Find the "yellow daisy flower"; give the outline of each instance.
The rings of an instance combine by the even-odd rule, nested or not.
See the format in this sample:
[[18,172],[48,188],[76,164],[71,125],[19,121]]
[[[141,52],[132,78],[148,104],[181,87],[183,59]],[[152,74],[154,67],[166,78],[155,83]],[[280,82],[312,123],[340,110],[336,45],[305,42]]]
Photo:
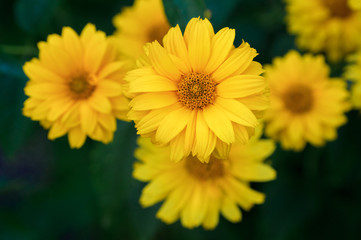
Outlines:
[[126,79],[129,83],[129,94],[133,95],[130,104],[129,118],[135,121],[137,130],[140,135],[153,138],[153,142],[159,144],[171,144],[171,160],[180,160],[192,152],[193,156],[197,155],[201,161],[207,161],[214,149],[216,148],[221,158],[226,158],[229,146],[237,139],[245,144],[258,124],[257,119],[262,111],[268,107],[268,100],[264,94],[267,85],[263,77],[259,76],[263,71],[261,65],[252,60],[258,53],[245,42],[237,48],[232,45],[236,34],[234,29],[224,28],[215,34],[211,23],[206,19],[193,18],[188,24],[183,37],[179,26],[171,28],[163,40],[164,48],[157,41],[147,44],[145,57],[139,61],[140,67],[131,71],[126,75]]
[[358,109],[361,109],[361,51],[349,57],[349,60],[351,64],[346,68],[345,78],[352,81],[354,83],[353,84],[351,88],[351,95],[350,99],[353,106]]
[[110,142],[116,129],[116,118],[126,120],[128,100],[124,97],[121,83],[127,68],[128,63],[117,61],[117,53],[116,46],[106,38],[105,33],[96,30],[94,25],[88,23],[79,37],[73,29],[64,26],[61,36],[54,34],[48,36],[47,42],[38,43],[39,51],[39,58],[35,58],[25,64],[23,68],[25,73],[30,78],[24,90],[25,94],[30,97],[24,102],[23,114],[35,121],[40,121],[45,128],[49,128],[48,139],[54,139],[67,134],[71,148],[80,148],[86,140],[86,136],[104,143]]
[[286,18],[290,33],[297,35],[296,41],[299,47],[315,53],[323,51],[326,52],[331,61],[338,61],[347,54],[353,51],[358,47],[358,43],[361,36],[361,12],[359,0],[355,1],[351,0],[285,0],[287,4],[286,8],[287,14]]
[[121,13],[117,14],[113,19],[113,24],[116,29],[114,36],[117,42],[123,56],[136,60],[143,52],[143,47],[145,43],[157,40],[160,42],[169,29],[170,25],[166,17],[163,5],[162,0],[135,0],[133,6],[124,8]]
[[337,136],[337,128],[346,122],[346,118],[344,112],[348,110],[348,104],[346,100],[348,96],[344,82],[340,79],[329,79],[329,67],[325,64],[323,56],[313,56],[308,54],[301,56],[297,51],[291,51],[283,58],[275,58],[272,66],[267,66],[265,76],[270,85],[270,97],[271,102],[270,107],[265,113],[266,131],[267,135],[279,141],[284,149],[292,149],[298,151],[303,150],[307,141],[316,146],[322,146],[326,140],[334,140]]
[[242,215],[239,206],[248,212],[256,204],[262,204],[265,199],[264,194],[250,188],[249,181],[261,182],[273,180],[276,176],[275,170],[263,162],[269,156],[273,153],[275,146],[272,140],[259,140],[259,134],[246,145],[238,143],[232,145],[229,156],[226,160],[221,160],[211,156],[209,163],[202,163],[196,158],[190,155],[180,162],[174,162],[169,160],[169,147],[158,147],[154,145],[146,138],[138,138],[139,147],[134,154],[139,161],[134,164],[134,178],[148,183],[142,191],[140,202],[144,208],[165,200],[155,216],[170,225],[179,219],[185,228],[193,228],[201,225],[206,229],[213,229],[217,226],[220,212],[228,220],[235,223],[241,221]]

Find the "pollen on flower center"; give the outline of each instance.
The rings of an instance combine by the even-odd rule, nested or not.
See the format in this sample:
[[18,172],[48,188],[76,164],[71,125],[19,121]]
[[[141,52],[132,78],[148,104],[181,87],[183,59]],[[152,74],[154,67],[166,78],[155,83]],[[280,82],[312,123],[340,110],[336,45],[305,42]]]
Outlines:
[[185,106],[193,110],[196,109],[202,109],[208,105],[213,103],[216,97],[216,83],[211,79],[209,75],[201,73],[193,73],[193,72],[186,75],[182,75],[180,80],[178,84],[178,93],[179,101]]
[[313,95],[312,91],[309,87],[302,85],[297,85],[293,86],[289,89],[283,94],[282,99],[284,103],[286,108],[290,111],[294,113],[298,113],[298,114],[307,112],[308,111],[312,108],[314,99],[313,100]]
[[188,156],[185,161],[185,167],[189,174],[198,179],[202,180],[215,179],[221,177],[225,174],[224,162],[225,160],[218,159],[213,157],[211,157],[208,163],[204,163],[200,162],[198,158],[192,156]]
[[90,97],[94,90],[95,90],[95,86],[90,83],[88,77],[88,76],[81,75],[71,79],[71,80],[69,83],[69,87],[72,94],[74,98],[78,99],[82,99]]
[[327,8],[329,9],[332,16],[341,18],[345,18],[349,16],[352,12],[348,5],[347,0],[322,0],[322,4]]

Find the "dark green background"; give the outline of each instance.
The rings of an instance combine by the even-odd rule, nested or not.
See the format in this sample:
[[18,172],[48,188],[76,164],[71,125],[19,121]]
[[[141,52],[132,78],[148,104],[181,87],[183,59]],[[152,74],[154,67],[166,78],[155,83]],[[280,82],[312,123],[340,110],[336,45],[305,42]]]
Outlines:
[[[301,153],[285,152],[278,147],[271,159],[273,167],[279,172],[277,180],[252,186],[267,194],[266,203],[244,213],[243,221],[235,225],[222,219],[215,231],[205,231],[200,228],[193,230],[183,229],[180,224],[165,225],[154,217],[159,205],[143,210],[137,202],[144,184],[131,178],[136,135],[133,124],[120,122],[113,143],[106,145],[88,140],[81,150],[70,150],[66,137],[51,141],[47,140],[47,132],[36,123],[22,116],[21,109],[25,97],[23,91],[27,79],[22,70],[22,64],[38,54],[37,41],[45,40],[48,34],[61,32],[62,26],[71,26],[79,33],[88,21],[96,24],[97,28],[111,34],[114,30],[111,19],[123,6],[132,4],[131,0],[0,0],[0,240],[59,239],[265,239],[361,239],[361,116],[356,110],[348,113],[349,123],[339,129],[339,138],[322,148],[308,147]],[[256,59],[263,64],[270,63],[273,57],[283,55],[294,46],[294,37],[287,34],[284,19],[284,4],[279,0],[183,0],[165,0],[166,11],[172,25],[179,23],[183,29],[190,17],[202,15],[206,5],[212,12],[212,22],[216,31],[226,26],[236,28],[236,45],[240,44],[243,38],[261,53]],[[344,63],[332,66],[334,76],[341,75]]]

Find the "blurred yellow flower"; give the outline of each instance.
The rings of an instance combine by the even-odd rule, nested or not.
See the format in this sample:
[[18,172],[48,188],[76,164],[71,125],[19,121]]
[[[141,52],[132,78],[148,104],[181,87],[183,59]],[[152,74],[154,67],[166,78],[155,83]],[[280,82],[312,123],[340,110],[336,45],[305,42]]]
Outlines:
[[156,216],[169,225],[180,219],[182,225],[187,228],[193,228],[201,225],[206,229],[213,229],[217,226],[220,212],[228,220],[232,222],[239,222],[243,218],[238,206],[248,211],[256,204],[262,204],[265,198],[264,194],[250,188],[250,181],[261,182],[273,180],[276,176],[276,171],[263,161],[274,152],[275,146],[272,140],[259,140],[259,135],[251,139],[247,145],[236,143],[232,145],[228,159],[221,160],[211,156],[209,163],[202,163],[196,158],[190,155],[180,162],[175,163],[169,159],[169,147],[159,147],[152,144],[149,139],[143,138],[138,139],[139,148],[134,153],[139,162],[135,162],[133,176],[137,179],[148,183],[142,191],[140,202],[143,207],[147,207],[164,200],[164,201]]
[[351,96],[350,98],[353,106],[356,108],[361,110],[361,52],[357,52],[359,53],[352,55],[349,57],[350,65],[346,67],[345,78],[353,82],[351,89]]
[[116,29],[114,36],[119,47],[119,49],[123,56],[136,60],[143,52],[143,47],[145,43],[157,40],[161,42],[163,37],[169,31],[170,26],[166,17],[163,5],[162,0],[135,0],[133,6],[124,8],[121,13],[117,14],[113,19],[113,24]]
[[94,25],[88,23],[79,37],[75,31],[68,27],[64,27],[61,36],[54,34],[48,36],[47,42],[38,43],[39,51],[39,58],[35,58],[25,64],[23,68],[25,73],[30,79],[25,88],[25,94],[30,97],[24,102],[23,114],[35,121],[40,121],[45,128],[49,128],[48,139],[54,139],[67,134],[71,148],[80,148],[86,140],[86,136],[104,143],[110,142],[113,138],[113,134],[116,129],[116,118],[126,120],[128,100],[123,95],[122,82],[128,63],[116,61],[117,55],[116,47],[112,42],[108,41],[104,33],[96,30]]
[[126,79],[129,83],[129,93],[133,98],[130,103],[129,118],[135,121],[138,134],[152,138],[154,144],[170,144],[172,160],[180,160],[192,152],[193,156],[197,155],[200,160],[207,162],[212,152],[216,149],[221,158],[227,158],[229,147],[237,139],[245,144],[258,124],[257,119],[262,111],[268,107],[268,100],[264,93],[267,85],[263,77],[259,76],[263,71],[261,65],[252,60],[258,53],[245,42],[237,48],[232,45],[236,34],[234,29],[224,28],[215,34],[211,23],[206,19],[193,18],[188,24],[183,37],[179,26],[171,28],[163,40],[164,48],[156,41],[147,45],[145,57],[141,59],[139,68],[128,72]]
[[286,18],[288,25],[289,32],[296,35],[296,42],[299,47],[315,53],[323,51],[327,53],[327,55],[331,61],[339,61],[347,54],[357,49],[361,38],[361,16],[360,1],[346,0],[285,0],[287,4],[286,8],[287,14]]
[[352,9],[355,9],[360,10],[361,8],[361,1],[359,0],[348,0],[350,5]]
[[283,58],[275,58],[272,66],[267,66],[265,78],[269,81],[271,102],[270,107],[265,113],[266,131],[267,135],[279,141],[284,149],[292,149],[298,151],[303,150],[307,141],[316,146],[322,146],[326,140],[334,140],[337,136],[337,128],[346,122],[346,118],[344,112],[348,110],[349,105],[346,100],[348,96],[345,83],[340,79],[329,79],[329,67],[325,64],[323,56],[313,56],[308,54],[301,56],[297,51],[291,51]]

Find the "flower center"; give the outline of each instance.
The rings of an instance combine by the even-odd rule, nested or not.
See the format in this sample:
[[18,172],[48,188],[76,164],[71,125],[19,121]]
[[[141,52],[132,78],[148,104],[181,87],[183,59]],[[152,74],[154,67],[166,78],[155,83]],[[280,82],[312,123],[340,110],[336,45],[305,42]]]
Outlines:
[[314,101],[312,90],[308,87],[303,85],[297,85],[293,86],[284,93],[282,97],[284,103],[286,108],[290,111],[297,114],[305,113],[311,109]]
[[166,35],[169,29],[170,28],[166,25],[163,24],[159,26],[155,26],[148,31],[148,37],[147,35],[148,41],[149,42],[151,42],[157,40],[161,45],[162,43],[163,37]]
[[71,80],[69,83],[69,87],[74,98],[79,99],[84,99],[90,97],[94,90],[95,90],[95,86],[91,84],[90,84],[88,76],[81,75],[71,79]]
[[349,0],[322,0],[322,4],[327,8],[328,8],[332,16],[341,18],[345,18],[349,16],[352,12],[352,11],[349,7],[347,1]]
[[225,169],[224,162],[225,160],[218,159],[211,156],[211,157],[208,163],[203,163],[199,161],[199,159],[190,155],[186,158],[185,163],[185,167],[189,174],[190,174],[196,178],[202,180],[214,179],[222,177],[225,173]]
[[193,73],[193,72],[186,75],[182,75],[180,80],[178,84],[178,93],[179,101],[185,106],[193,110],[196,109],[201,109],[214,102],[216,97],[216,83],[209,77],[211,76],[201,73]]

